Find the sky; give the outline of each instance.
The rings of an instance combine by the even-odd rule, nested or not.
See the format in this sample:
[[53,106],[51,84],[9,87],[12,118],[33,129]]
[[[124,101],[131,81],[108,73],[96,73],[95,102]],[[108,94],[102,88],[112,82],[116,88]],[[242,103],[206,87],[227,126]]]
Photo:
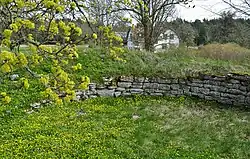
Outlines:
[[195,19],[199,19],[201,20],[205,18],[207,19],[211,19],[219,17],[220,16],[215,13],[218,13],[228,8],[228,6],[221,1],[223,0],[193,0],[193,2],[189,4],[192,6],[195,5],[195,7],[194,8],[190,7],[190,8],[182,6],[178,6],[177,9],[177,17],[180,18],[184,19],[188,21],[195,21]]

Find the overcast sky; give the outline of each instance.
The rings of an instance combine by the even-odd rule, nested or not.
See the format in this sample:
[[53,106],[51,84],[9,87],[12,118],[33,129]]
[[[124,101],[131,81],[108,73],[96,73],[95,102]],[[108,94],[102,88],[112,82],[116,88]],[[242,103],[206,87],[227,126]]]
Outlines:
[[193,2],[189,4],[192,6],[195,5],[195,8],[182,7],[178,6],[177,11],[177,17],[188,20],[189,21],[194,21],[195,19],[199,19],[201,20],[205,18],[208,19],[212,19],[217,17],[219,16],[214,13],[218,13],[227,8],[229,7],[221,1],[223,0],[193,0]]

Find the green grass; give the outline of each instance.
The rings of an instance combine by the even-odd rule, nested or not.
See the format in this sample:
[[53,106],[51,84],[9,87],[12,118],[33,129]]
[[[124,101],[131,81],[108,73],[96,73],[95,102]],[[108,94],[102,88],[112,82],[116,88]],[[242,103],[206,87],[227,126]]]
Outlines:
[[[6,77],[1,79],[0,91],[11,95],[12,101],[9,105],[0,105],[0,158],[154,158],[158,159],[163,158],[225,158],[246,159],[250,158],[250,112],[234,108],[230,108],[214,103],[188,98],[172,98],[164,97],[160,98],[144,97],[116,98],[118,99],[103,98],[93,99],[77,103],[70,103],[60,106],[52,105],[44,107],[31,114],[26,113],[30,110],[30,104],[41,100],[41,91],[43,87],[34,79],[30,79],[31,86],[28,90],[20,89],[20,82],[10,81]],[[191,50],[180,48],[157,54],[146,52],[127,52],[119,56],[128,62],[116,61],[107,54],[99,49],[93,49],[79,48],[80,52],[78,62],[82,63],[84,69],[76,74],[72,74],[74,79],[82,75],[88,75],[92,81],[98,81],[105,76],[113,76],[128,75],[154,77],[177,77],[196,76],[200,73],[220,75],[231,72],[243,74],[249,74],[250,66],[247,55],[238,54],[236,60],[227,54],[221,56],[211,55],[203,50]],[[32,69],[37,72],[50,72],[50,63],[46,63],[40,67]],[[17,74],[23,75],[25,71],[15,70]],[[133,116],[139,116],[139,119],[133,119]],[[28,50],[21,48],[24,52]]]
[[[2,112],[0,116],[0,158],[154,158],[158,159],[163,158],[225,158],[246,159],[250,157],[250,129],[249,125],[250,119],[250,113],[248,112],[230,108],[226,109],[219,108],[217,104],[208,102],[204,102],[188,98],[166,98],[140,97],[139,96],[128,98],[119,98],[115,99],[105,98],[94,99],[78,103],[72,103],[61,106],[50,106],[42,108],[38,112],[31,114],[26,114],[23,109],[19,109],[15,112]],[[139,116],[139,119],[133,119],[133,115]],[[84,112],[80,115],[79,116],[79,112]]]
[[[78,47],[79,51],[79,59],[76,61],[82,64],[83,70],[77,73],[77,75],[73,74],[74,78],[82,75],[86,75],[90,77],[92,81],[100,81],[102,77],[111,76],[117,77],[123,75],[143,76],[152,77],[161,77],[184,78],[188,76],[195,77],[200,73],[216,75],[224,75],[229,73],[246,74],[250,75],[250,50],[246,49],[234,44],[211,44],[205,46],[198,50],[189,49],[182,47],[175,49],[170,49],[169,51],[157,53],[134,51],[127,51],[123,54],[117,53],[119,57],[120,57],[127,62],[117,61],[112,58],[100,48],[88,48],[80,46]],[[50,72],[50,63],[46,62],[37,68],[32,68],[35,72],[44,73]],[[28,48],[21,48],[21,51],[28,53]]]
[[83,75],[87,75],[93,80],[97,80],[102,78],[100,77],[109,76],[132,75],[136,76],[159,77],[166,77],[181,78],[189,76],[198,76],[200,73],[218,75],[224,75],[230,73],[246,74],[250,74],[250,68],[249,59],[244,57],[240,59],[232,60],[216,58],[212,58],[207,56],[208,53],[205,53],[201,50],[188,50],[184,48],[180,48],[171,50],[167,52],[158,53],[142,52],[129,51],[121,55],[122,59],[126,60],[126,62],[116,61],[109,57],[109,56],[98,49],[88,49],[79,49],[80,55],[78,61],[85,67],[79,74]]

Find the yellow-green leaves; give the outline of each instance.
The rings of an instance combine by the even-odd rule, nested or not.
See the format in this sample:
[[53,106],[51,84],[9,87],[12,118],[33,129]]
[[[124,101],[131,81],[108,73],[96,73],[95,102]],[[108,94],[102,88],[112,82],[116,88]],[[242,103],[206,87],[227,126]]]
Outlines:
[[81,70],[82,69],[82,65],[80,63],[76,64],[78,65],[72,66],[72,68],[74,71]]
[[[49,98],[53,101],[61,104],[63,100],[59,96],[60,93],[66,93],[65,101],[73,100],[75,95],[74,90],[77,89],[82,81],[77,81],[74,77],[74,73],[72,69],[76,71],[82,69],[82,64],[74,62],[79,56],[75,45],[74,45],[82,34],[82,29],[76,25],[77,23],[68,19],[64,14],[71,15],[71,11],[77,7],[75,2],[64,0],[44,0],[40,1],[26,0],[6,0],[0,1],[0,5],[8,7],[6,15],[2,19],[6,18],[6,23],[2,29],[3,38],[1,41],[2,47],[8,47],[2,50],[10,50],[0,52],[0,70],[2,75],[10,74],[14,71],[18,71],[22,72],[22,77],[19,81],[23,89],[29,89],[30,85],[30,77],[37,77],[37,80],[45,86],[46,90],[44,91],[45,97]],[[8,96],[3,94],[2,99],[7,103],[11,100]],[[28,45],[24,50],[21,45]],[[23,73],[20,69],[27,71],[29,73]],[[51,47],[52,42],[57,44],[52,46]],[[46,67],[44,70],[40,67]]]
[[30,86],[27,78],[21,78],[20,80],[22,84],[22,86],[24,89],[28,89],[29,87]]
[[93,39],[97,39],[97,34],[95,33],[92,35]]
[[24,53],[19,53],[19,56],[17,57],[19,61],[18,63],[20,67],[25,67],[26,65],[27,67],[28,61]]
[[5,73],[9,73],[12,72],[13,68],[17,62],[17,58],[14,53],[7,51],[2,51],[0,54],[0,66],[1,64],[0,68],[1,72]]
[[5,29],[3,33],[4,38],[10,38],[12,34],[12,30],[9,29]]
[[1,92],[0,95],[2,99],[2,102],[6,104],[10,103],[11,102],[11,98],[9,96],[8,97],[6,92]]
[[82,76],[81,79],[81,83],[78,88],[80,89],[84,89],[83,90],[87,89],[90,82],[90,81],[89,77],[85,76]]
[[40,78],[40,82],[44,85],[47,86],[49,83],[49,77],[48,76],[44,76]]

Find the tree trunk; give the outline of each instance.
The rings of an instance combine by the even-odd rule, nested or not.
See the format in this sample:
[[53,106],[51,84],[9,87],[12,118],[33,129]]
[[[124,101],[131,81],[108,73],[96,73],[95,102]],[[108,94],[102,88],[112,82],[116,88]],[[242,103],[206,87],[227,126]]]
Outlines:
[[150,24],[149,22],[145,22],[143,25],[144,29],[144,46],[146,51],[153,51],[154,47],[153,48],[153,43],[152,34],[150,32],[150,27],[149,23]]

